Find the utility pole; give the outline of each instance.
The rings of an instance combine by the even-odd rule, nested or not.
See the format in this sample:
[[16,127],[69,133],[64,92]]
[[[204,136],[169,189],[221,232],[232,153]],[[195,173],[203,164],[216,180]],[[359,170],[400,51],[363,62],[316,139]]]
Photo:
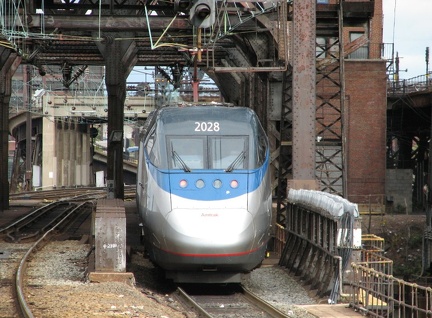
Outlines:
[[426,86],[428,89],[429,85],[429,47],[426,47],[425,55],[426,69]]

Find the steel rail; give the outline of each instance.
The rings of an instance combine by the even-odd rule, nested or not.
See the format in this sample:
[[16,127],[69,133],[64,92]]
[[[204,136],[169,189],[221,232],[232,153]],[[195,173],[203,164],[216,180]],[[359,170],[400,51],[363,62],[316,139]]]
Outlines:
[[288,318],[289,316],[278,309],[258,296],[256,295],[245,287],[241,286],[242,289],[245,297],[252,303],[264,311],[269,314],[274,318]]
[[[11,201],[22,200],[27,200],[29,199],[50,201],[69,200],[71,199],[76,200],[82,197],[94,195],[96,200],[106,195],[107,191],[106,187],[84,187],[80,188],[70,188],[54,189],[39,191],[34,191],[10,194]],[[125,197],[131,197],[135,195],[135,185],[126,185],[125,188]]]
[[182,299],[186,301],[189,305],[191,305],[193,309],[197,310],[199,314],[197,315],[200,317],[212,318],[212,316],[194,300],[181,288],[179,286],[176,291],[177,294],[182,297]]
[[0,228],[0,233],[6,232],[8,230],[14,227],[15,227],[26,220],[28,220],[32,217],[34,216],[36,218],[38,217],[40,213],[42,213],[48,209],[52,206],[59,204],[58,202],[53,202],[46,205],[36,209],[28,214],[23,216],[4,228]]
[[18,268],[16,274],[15,284],[19,307],[24,318],[35,318],[28,304],[25,299],[23,287],[23,279],[25,270],[27,265],[27,261],[30,256],[35,249],[40,246],[43,241],[66,220],[73,214],[82,207],[88,203],[84,202],[79,205],[72,210],[65,216],[56,224],[49,230],[37,241],[32,245],[26,253],[21,260]]
[[[288,318],[289,316],[267,302],[243,286],[240,286],[242,294],[247,301],[251,304],[255,306],[273,318]],[[189,296],[182,288],[178,287],[176,293],[189,305],[198,312],[199,317],[213,318],[213,316],[208,312],[196,301]]]

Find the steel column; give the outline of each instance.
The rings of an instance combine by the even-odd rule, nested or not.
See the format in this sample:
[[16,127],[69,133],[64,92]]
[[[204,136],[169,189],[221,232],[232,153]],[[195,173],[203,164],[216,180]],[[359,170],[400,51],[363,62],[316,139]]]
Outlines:
[[8,178],[8,148],[9,126],[9,104],[12,91],[11,85],[12,83],[12,77],[21,61],[21,57],[18,56],[15,51],[4,47],[0,47],[0,190],[0,212],[9,209],[9,196],[10,192]]
[[294,45],[293,48],[293,145],[293,177],[294,181],[311,181],[315,179],[315,111],[316,89],[315,52],[316,30],[316,0],[304,0],[302,1],[294,1],[293,8],[294,13],[293,26]]
[[[113,33],[108,36],[104,36],[104,41],[98,44],[99,49],[105,58],[106,72],[106,83],[108,95],[108,137],[113,136],[114,131],[123,133],[124,117],[124,104],[126,96],[126,79],[136,62],[136,46],[134,41],[128,40],[123,40],[122,37],[133,38],[133,34],[117,34]],[[108,141],[107,176],[107,180],[112,180],[114,187],[114,198],[124,199],[123,156],[123,135],[120,142]]]

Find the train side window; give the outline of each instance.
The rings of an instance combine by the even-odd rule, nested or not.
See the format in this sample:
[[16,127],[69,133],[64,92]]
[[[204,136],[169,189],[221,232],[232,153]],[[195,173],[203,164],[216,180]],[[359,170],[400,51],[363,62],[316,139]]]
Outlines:
[[153,130],[149,135],[149,136],[146,142],[146,150],[149,156],[150,160],[155,166],[159,167],[160,163],[160,157],[157,153],[155,148],[155,130]]
[[260,134],[258,138],[257,147],[257,160],[256,162],[258,167],[262,165],[264,163],[266,154],[267,145],[267,141],[264,135]]
[[[227,169],[242,153],[246,155],[248,154],[247,147],[247,136],[225,136],[219,137],[210,137],[210,161],[212,169]],[[247,157],[242,160],[238,160],[234,169],[247,169],[247,164],[248,162]]]
[[251,149],[251,153],[253,154],[253,158],[251,158],[251,166],[252,164],[251,170],[262,166],[265,161],[267,149],[268,149],[268,141],[264,131],[259,121],[256,119],[250,124],[253,126],[254,136],[251,140],[253,144],[253,149]]

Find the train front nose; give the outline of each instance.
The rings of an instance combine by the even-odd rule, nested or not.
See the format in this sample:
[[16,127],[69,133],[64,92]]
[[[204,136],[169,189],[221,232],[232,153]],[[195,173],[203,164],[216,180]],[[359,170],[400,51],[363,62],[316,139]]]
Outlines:
[[168,214],[163,231],[163,242],[161,246],[160,262],[166,270],[177,270],[202,271],[210,268],[217,271],[248,271],[252,269],[261,261],[264,254],[263,248],[255,246],[255,226],[252,216],[247,210],[239,209],[207,210],[203,211],[176,209]]
[[247,251],[252,247],[255,234],[255,228],[252,216],[246,209],[209,209],[203,210],[199,209],[195,210],[191,209],[174,209],[167,217],[166,228],[164,232],[165,240],[168,248],[180,253],[224,254],[237,253]]

